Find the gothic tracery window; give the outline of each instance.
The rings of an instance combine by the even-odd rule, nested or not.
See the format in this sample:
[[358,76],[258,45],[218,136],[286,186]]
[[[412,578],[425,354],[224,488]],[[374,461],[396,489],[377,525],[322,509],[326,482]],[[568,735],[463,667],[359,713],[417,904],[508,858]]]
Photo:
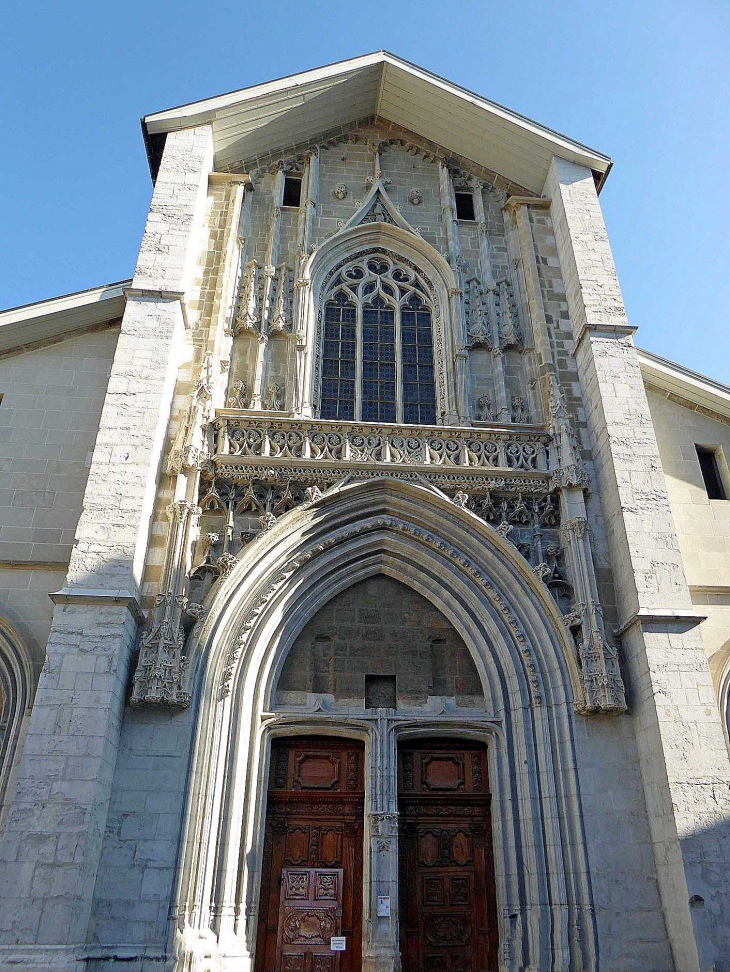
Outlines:
[[431,302],[425,286],[414,269],[396,263],[383,254],[354,262],[339,272],[331,283],[324,309],[324,322],[320,416],[326,419],[360,420],[370,422],[402,422],[414,424],[434,424],[436,420],[432,315]]

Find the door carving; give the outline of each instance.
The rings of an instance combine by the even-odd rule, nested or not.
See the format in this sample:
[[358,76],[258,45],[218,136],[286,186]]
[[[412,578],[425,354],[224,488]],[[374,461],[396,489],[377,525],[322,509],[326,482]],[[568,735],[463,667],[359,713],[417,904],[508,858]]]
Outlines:
[[498,943],[486,748],[474,743],[441,742],[432,741],[407,743],[399,748],[398,779],[400,826],[399,852],[400,942],[403,972],[497,972]]
[[[274,740],[272,746],[264,844],[255,972],[361,972],[362,950],[363,785],[364,746],[356,741],[308,736]],[[332,936],[345,936],[346,951],[331,951]]]

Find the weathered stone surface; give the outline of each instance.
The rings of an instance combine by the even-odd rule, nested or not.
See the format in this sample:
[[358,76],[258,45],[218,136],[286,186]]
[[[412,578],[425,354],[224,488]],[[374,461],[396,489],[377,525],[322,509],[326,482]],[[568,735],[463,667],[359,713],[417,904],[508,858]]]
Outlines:
[[[728,557],[723,508],[705,503],[693,456],[695,440],[719,440],[713,419],[654,396],[650,414],[591,173],[556,157],[543,199],[505,197],[509,173],[493,178],[402,129],[370,121],[232,166],[247,174],[213,173],[212,133],[206,126],[168,134],[108,384],[100,362],[111,359],[111,328],[74,371],[93,374],[77,434],[95,446],[89,468],[52,469],[51,432],[65,445],[67,394],[8,400],[23,415],[43,409],[44,440],[29,431],[26,451],[15,455],[16,425],[9,437],[7,490],[28,476],[26,507],[0,484],[0,531],[7,557],[27,558],[26,542],[64,546],[70,562],[65,583],[29,573],[38,593],[61,587],[1,847],[0,967],[110,969],[251,972],[270,738],[281,732],[349,733],[368,741],[365,972],[392,972],[397,965],[398,837],[395,764],[398,734],[469,735],[489,743],[501,969],[722,971],[727,954],[728,761],[705,652],[692,615],[707,583]],[[430,308],[438,428],[318,419],[323,302],[347,272],[351,295],[366,273],[388,304],[399,286]],[[134,708],[128,705],[141,608],[152,609],[159,594],[158,616],[175,624],[172,641],[147,631]],[[396,706],[364,706],[365,675],[396,675]],[[717,602],[709,639],[722,671],[724,602]],[[285,175],[302,177],[302,206],[284,206]],[[472,193],[475,219],[457,219],[455,191]],[[42,631],[24,587],[12,608]],[[378,894],[391,896],[392,923],[374,913]],[[171,530],[166,510],[188,512],[184,530]],[[38,349],[0,372],[19,376]]]

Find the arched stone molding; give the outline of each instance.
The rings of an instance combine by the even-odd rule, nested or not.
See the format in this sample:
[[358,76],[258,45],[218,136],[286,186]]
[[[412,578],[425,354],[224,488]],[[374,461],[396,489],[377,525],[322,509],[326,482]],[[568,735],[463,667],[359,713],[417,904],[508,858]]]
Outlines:
[[401,226],[379,222],[359,224],[336,234],[324,243],[309,257],[298,285],[301,291],[296,331],[299,339],[305,349],[298,377],[299,397],[295,410],[300,410],[303,416],[312,418],[318,406],[318,386],[321,363],[321,323],[322,307],[331,274],[336,267],[360,254],[385,252],[416,267],[432,287],[434,342],[434,356],[438,378],[436,387],[438,422],[449,425],[456,424],[465,418],[459,392],[461,384],[457,371],[457,351],[462,351],[465,343],[460,289],[451,267],[436,249],[416,234]]
[[730,639],[722,647],[721,652],[728,652],[724,667],[721,671],[718,694],[718,702],[727,746],[730,750]]
[[33,685],[32,668],[29,656],[20,638],[14,630],[4,619],[0,618],[0,830],[3,826],[18,748],[31,703]]
[[[190,667],[197,724],[176,909],[178,969],[197,969],[193,956],[199,947],[219,957],[220,969],[250,970],[253,961],[270,736],[272,732],[364,733],[367,754],[381,763],[401,732],[472,733],[489,742],[502,969],[595,969],[596,940],[573,740],[573,706],[582,690],[574,652],[550,596],[511,545],[472,514],[426,487],[381,480],[336,488],[284,516],[273,529],[251,544],[235,570],[211,592],[207,617],[192,635]],[[397,712],[388,723],[314,701],[309,711],[275,710],[276,682],[286,654],[307,621],[335,595],[359,580],[380,572],[393,576],[428,598],[458,630],[472,654],[484,688],[485,710]],[[366,791],[366,836],[397,812],[394,774],[372,771]],[[368,970],[395,969],[395,931],[391,943],[366,939],[364,959]]]

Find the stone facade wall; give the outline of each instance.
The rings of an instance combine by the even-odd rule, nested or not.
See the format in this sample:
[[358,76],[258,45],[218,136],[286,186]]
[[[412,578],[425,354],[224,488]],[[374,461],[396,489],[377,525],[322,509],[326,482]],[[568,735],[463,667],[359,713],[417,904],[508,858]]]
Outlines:
[[47,594],[62,588],[74,540],[120,325],[114,324],[37,346],[28,346],[0,358],[0,453],[0,613],[17,630],[38,671],[43,662],[53,606]]
[[[692,606],[641,373],[626,316],[610,246],[591,172],[555,157],[546,183],[577,349],[576,354],[616,588],[624,658],[629,678],[630,700],[662,904],[677,972],[710,968],[728,953],[726,876],[727,844],[730,766],[703,645],[694,625]],[[702,914],[693,911],[694,902],[702,902]]]
[[168,136],[111,371],[66,584],[65,603],[56,606],[46,656],[19,770],[16,797],[7,822],[1,865],[5,904],[0,925],[0,962],[8,952],[42,968],[75,963],[75,949],[86,940],[116,764],[131,654],[137,636],[138,586],[141,580],[160,459],[178,365],[176,346],[184,327],[182,300],[200,245],[198,239],[212,158],[212,138],[205,127]]
[[691,406],[672,399],[660,389],[648,386],[647,395],[683,562],[693,604],[707,619],[700,628],[717,688],[730,660],[730,514],[730,500],[710,500],[703,481],[696,452],[696,445],[719,447],[724,457],[725,467],[730,456],[730,425]]
[[[446,607],[458,563],[478,594],[462,585],[462,608],[471,648],[431,602],[396,580],[379,574],[335,596],[302,628],[279,677],[279,712],[302,706],[311,692],[360,706],[365,674],[396,675],[402,707],[427,710],[430,695],[476,709],[484,704],[475,658],[490,681],[491,709],[477,715],[491,733],[499,721],[510,750],[494,759],[519,762],[504,786],[501,811],[522,814],[513,839],[522,872],[504,880],[516,897],[527,873],[538,889],[505,947],[530,956],[530,967],[601,967],[635,972],[722,972],[727,763],[703,651],[690,615],[717,559],[693,582],[691,557],[713,552],[691,537],[718,531],[701,503],[695,504],[696,482],[682,494],[671,477],[688,475],[689,446],[665,403],[655,403],[659,453],[591,173],[556,159],[545,190],[551,201],[512,217],[501,190],[477,186],[478,221],[448,220],[442,160],[422,145],[383,144],[375,167],[373,140],[386,134],[380,125],[365,124],[319,148],[319,184],[309,249],[319,247],[356,213],[371,179],[384,179],[388,195],[421,237],[451,263],[453,281],[504,282],[514,295],[521,335],[518,341],[473,342],[469,331],[455,336],[460,360],[469,362],[467,408],[462,413],[477,417],[477,398],[489,393],[500,367],[509,397],[525,397],[533,423],[555,420],[560,404],[545,378],[554,377],[578,440],[576,465],[588,473],[587,528],[581,479],[557,485],[566,537],[586,579],[595,566],[600,602],[590,632],[604,661],[604,623],[620,628],[629,713],[576,715],[569,690],[586,677],[577,661],[585,646],[567,632],[585,604],[569,604],[562,618],[542,583],[558,564],[520,562],[505,538],[515,528],[469,519],[469,498],[432,489],[420,508],[404,487],[372,502],[343,476],[337,488],[357,512],[336,514],[355,552],[358,527],[370,515],[397,533],[400,520],[383,512],[402,503],[403,535],[414,550],[424,544],[408,570],[423,569],[424,587]],[[225,767],[196,763],[208,742],[198,739],[193,753],[196,722],[217,731],[232,716],[226,691],[206,695],[214,681],[192,684],[187,709],[130,707],[130,677],[142,606],[154,616],[156,597],[185,600],[184,587],[160,589],[172,532],[166,510],[173,503],[196,509],[198,475],[212,475],[205,453],[168,468],[166,462],[204,382],[211,410],[226,404],[228,384],[268,352],[270,375],[293,375],[297,333],[234,335],[242,267],[257,260],[270,282],[282,263],[301,270],[301,213],[274,200],[283,181],[275,165],[255,169],[243,211],[251,218],[244,231],[237,184],[213,173],[212,133],[208,127],[169,134],[116,350],[116,329],[99,332],[95,355],[67,341],[77,370],[96,376],[76,420],[75,395],[11,392],[1,407],[20,411],[9,441],[22,441],[23,454],[9,455],[8,491],[30,487],[38,494],[31,508],[9,499],[5,521],[0,487],[0,583],[11,555],[46,572],[22,574],[43,584],[70,560],[65,601],[56,607],[2,855],[8,902],[0,922],[0,965],[4,954],[46,969],[50,953],[65,971],[82,952],[98,970],[121,958],[139,970],[171,964],[171,911],[198,941],[183,957],[227,947],[231,963],[250,968],[246,936],[249,903],[236,899],[248,861],[224,873],[233,858],[204,860],[209,886],[177,916],[174,886],[180,874],[185,798],[201,799],[206,828],[223,805]],[[287,542],[304,546],[321,530],[319,553],[330,550],[325,504],[340,502],[313,489],[263,516],[242,500],[251,528],[279,532],[253,540],[262,580]],[[203,605],[194,605],[201,620],[206,612],[231,610],[210,644],[210,654],[225,658],[230,683],[237,659],[231,643],[244,628],[236,605],[215,605],[224,580]],[[271,567],[270,585],[250,609],[249,628],[314,554]],[[251,712],[235,713],[230,736],[221,735],[213,763],[224,751],[247,773],[243,724]],[[251,811],[255,795],[234,790],[219,829],[240,827],[228,845],[241,847],[243,804]],[[51,614],[33,619],[35,594],[15,606],[41,649]],[[516,664],[504,681],[484,630],[513,648]],[[378,826],[392,826],[387,780],[376,781]],[[32,351],[12,363],[14,381],[38,367]],[[183,628],[176,628],[161,658],[180,655]],[[423,551],[430,542],[452,568],[440,571]],[[214,544],[192,534],[198,566]],[[281,527],[283,512],[304,531],[297,541]],[[15,434],[30,423],[45,435],[36,441]],[[474,711],[450,715],[466,732]],[[273,483],[286,485],[287,463],[279,462]],[[26,525],[12,520],[12,510],[33,510]],[[680,521],[678,544],[664,482]],[[73,454],[51,452],[75,434]],[[216,507],[222,533],[236,520]],[[530,470],[531,482],[548,487],[545,471]],[[531,631],[548,632],[545,644],[531,644]],[[101,361],[114,359],[108,389]],[[506,893],[501,927],[513,919]],[[703,900],[702,914],[690,911],[690,896]],[[495,595],[494,577],[506,576],[506,589]],[[689,507],[703,507],[700,531]]]
[[424,705],[430,695],[456,698],[458,705],[484,705],[484,699],[478,674],[463,639],[437,609],[421,595],[392,578],[378,575],[368,580],[359,582],[334,598],[307,623],[290,650],[277,684],[277,700],[281,703],[300,701],[305,693],[332,694],[336,700],[364,704],[364,679],[367,674],[387,674],[396,676],[398,704]]

